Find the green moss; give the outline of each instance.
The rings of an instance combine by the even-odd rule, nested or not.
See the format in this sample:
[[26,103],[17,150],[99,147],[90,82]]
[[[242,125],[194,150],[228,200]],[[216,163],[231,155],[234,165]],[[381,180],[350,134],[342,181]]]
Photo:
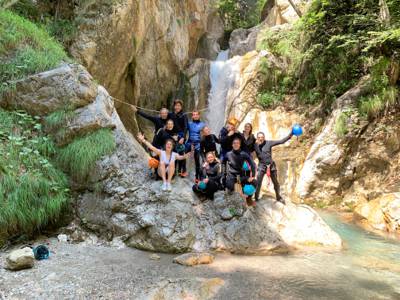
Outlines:
[[335,126],[334,129],[337,136],[341,137],[345,136],[348,132],[348,121],[350,113],[348,112],[342,112],[338,117],[336,120]]
[[51,163],[51,158],[54,154],[55,148],[50,138],[42,133],[39,121],[22,111],[8,112],[0,109],[0,167],[0,226],[2,230],[0,239],[4,239],[8,236],[16,234],[31,234],[50,223],[56,222],[60,215],[62,210],[68,202],[68,184],[66,176]]
[[98,160],[105,155],[111,154],[115,149],[116,145],[112,131],[109,129],[101,129],[85,136],[77,138],[71,143],[58,151],[57,159],[59,163],[74,179],[81,180],[85,180]]
[[23,18],[8,10],[0,10],[0,94],[13,86],[12,81],[17,80],[32,74],[50,69],[58,65],[62,60],[66,60],[67,57],[61,45],[51,38],[47,32],[31,22]]

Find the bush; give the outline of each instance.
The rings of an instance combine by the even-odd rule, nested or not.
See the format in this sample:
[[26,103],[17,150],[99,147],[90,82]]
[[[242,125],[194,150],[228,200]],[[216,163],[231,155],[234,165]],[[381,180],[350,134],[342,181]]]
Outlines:
[[261,14],[262,9],[265,3],[265,0],[218,0],[216,3],[217,8],[221,17],[224,21],[226,30],[231,31],[238,28],[249,28],[257,25],[260,20]]
[[67,59],[66,54],[61,46],[50,37],[48,33],[31,22],[23,18],[8,10],[0,10],[0,94],[14,85],[11,82],[25,77],[28,75],[44,71],[52,68],[56,66],[62,61]]
[[26,233],[31,234],[50,223],[56,222],[68,201],[68,182],[66,176],[52,164],[51,159],[55,152],[55,148],[50,138],[43,134],[40,123],[34,118],[22,111],[8,112],[0,109],[0,198],[0,224],[3,234],[9,235]]
[[71,143],[65,147],[59,150],[57,157],[59,163],[75,180],[85,180],[98,160],[105,155],[111,154],[115,149],[116,145],[112,131],[109,129],[101,129],[85,136],[77,138]]

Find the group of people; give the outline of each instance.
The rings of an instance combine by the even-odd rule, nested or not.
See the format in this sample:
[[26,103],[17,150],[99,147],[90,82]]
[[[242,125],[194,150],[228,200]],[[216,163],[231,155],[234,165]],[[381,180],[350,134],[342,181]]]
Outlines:
[[[171,181],[176,174],[181,177],[188,177],[186,161],[190,156],[194,156],[195,168],[195,183],[192,190],[212,200],[215,193],[219,190],[237,191],[247,200],[247,204],[254,206],[253,196],[258,202],[264,176],[267,175],[273,183],[277,201],[286,204],[280,193],[280,186],[278,181],[276,165],[272,158],[272,147],[283,144],[293,136],[292,131],[284,138],[280,140],[266,140],[264,132],[258,132],[255,138],[250,122],[246,124],[242,133],[237,130],[239,123],[235,118],[230,118],[217,137],[201,119],[199,111],[195,110],[191,112],[191,120],[188,119],[187,114],[183,110],[183,102],[179,99],[174,101],[173,112],[169,112],[166,108],[161,109],[159,116],[152,116],[137,108],[136,109],[138,115],[154,123],[154,137],[152,143],[148,142],[141,133],[137,138],[149,148],[153,157],[149,160],[154,163],[149,165],[154,168],[157,175],[163,179],[162,191],[171,191]],[[258,158],[258,166],[256,166],[254,158]]]

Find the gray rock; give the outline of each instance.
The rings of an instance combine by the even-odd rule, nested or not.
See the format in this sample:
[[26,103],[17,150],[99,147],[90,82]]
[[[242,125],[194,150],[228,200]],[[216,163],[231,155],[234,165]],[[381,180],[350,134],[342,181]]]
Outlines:
[[82,66],[74,64],[64,64],[58,68],[45,72],[30,76],[25,79],[17,81],[15,90],[4,94],[0,99],[0,106],[22,109],[33,115],[44,115],[66,107],[75,108],[82,107],[94,101],[97,94],[97,86],[93,81],[92,77]]
[[34,254],[31,248],[27,247],[25,247],[25,248],[12,251],[9,255],[6,256],[5,261],[5,268],[11,270],[15,270],[13,271],[20,270],[34,267],[35,257],[34,259]]
[[58,241],[61,242],[65,243],[68,242],[68,236],[65,234],[59,234],[57,237]]
[[241,28],[234,30],[231,34],[229,42],[230,56],[232,57],[237,55],[242,56],[249,52],[250,52],[256,49],[257,36],[260,30],[260,25],[249,29],[245,29]]

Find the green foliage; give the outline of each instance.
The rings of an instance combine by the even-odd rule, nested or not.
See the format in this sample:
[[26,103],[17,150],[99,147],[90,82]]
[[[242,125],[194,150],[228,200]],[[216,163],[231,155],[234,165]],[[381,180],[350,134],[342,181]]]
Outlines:
[[8,81],[14,81],[35,73],[47,70],[54,67],[59,64],[62,60],[66,60],[67,56],[61,46],[52,39],[45,31],[32,23],[10,11],[0,9],[0,94],[14,85]]
[[351,114],[351,112],[349,111],[345,111],[340,114],[336,120],[335,126],[334,129],[337,136],[341,137],[345,136],[348,132],[348,121]]
[[22,111],[8,112],[0,109],[0,184],[0,225],[3,234],[9,235],[25,233],[31,234],[49,223],[57,221],[62,210],[68,202],[68,184],[66,176],[51,163],[51,158],[55,152],[55,148],[50,138],[43,134],[39,118],[34,118]]
[[257,25],[260,20],[261,12],[263,7],[265,3],[265,0],[219,0],[216,2],[216,6],[225,24],[225,28],[228,32],[238,28],[249,28]]
[[60,149],[57,156],[57,160],[62,167],[68,172],[69,172],[74,179],[81,180],[85,180],[90,173],[93,167],[98,160],[105,155],[110,154],[114,151],[116,146],[113,134],[110,129],[101,129],[85,136],[77,138],[71,143],[63,148]]
[[[372,83],[367,95],[359,101],[360,112],[371,117],[376,116],[383,110],[397,103],[398,93],[396,86],[391,86],[387,75],[391,61],[399,60],[400,52],[400,0],[387,1],[391,16],[390,23],[382,22],[379,18],[379,6],[377,2],[372,0],[350,1],[315,0],[308,11],[300,21],[288,30],[265,29],[262,33],[258,45],[259,50],[266,49],[281,59],[288,67],[284,76],[288,80],[279,84],[283,93],[296,93],[301,102],[309,104],[317,104],[322,102],[323,108],[330,109],[331,103],[353,86],[365,75],[371,74]],[[266,94],[263,98],[266,103],[271,103],[271,91],[276,93],[278,89],[267,85]]]

